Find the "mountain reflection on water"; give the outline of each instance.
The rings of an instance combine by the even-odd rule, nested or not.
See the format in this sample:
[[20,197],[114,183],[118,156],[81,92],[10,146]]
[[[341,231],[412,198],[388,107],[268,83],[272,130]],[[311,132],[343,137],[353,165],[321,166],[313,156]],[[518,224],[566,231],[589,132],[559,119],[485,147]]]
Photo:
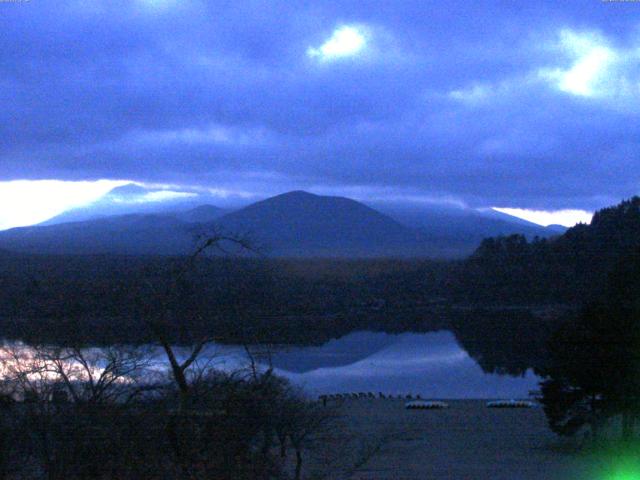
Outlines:
[[[530,369],[522,376],[514,376],[485,373],[482,369],[457,342],[455,335],[447,330],[428,333],[409,333],[391,334],[375,332],[354,332],[320,346],[291,348],[274,352],[271,356],[271,362],[276,372],[288,378],[311,394],[350,392],[380,392],[398,394],[414,393],[430,398],[509,398],[526,397],[529,391],[537,389],[539,380]],[[225,368],[236,368],[243,363],[243,348],[230,346],[225,347],[217,346],[216,351],[216,362]]]

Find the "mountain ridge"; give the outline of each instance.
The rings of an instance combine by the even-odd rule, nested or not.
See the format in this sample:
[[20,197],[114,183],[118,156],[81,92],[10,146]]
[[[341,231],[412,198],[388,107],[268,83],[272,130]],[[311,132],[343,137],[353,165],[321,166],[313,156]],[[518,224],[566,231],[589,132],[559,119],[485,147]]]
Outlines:
[[424,256],[428,248],[426,240],[416,231],[364,204],[345,197],[315,195],[308,192],[297,190],[265,199],[228,214],[215,221],[213,225],[228,232],[252,233],[273,254],[277,256],[384,256],[386,252],[390,256]]
[[[483,238],[498,234],[519,233],[523,228],[500,220],[484,219],[481,214],[470,210],[424,210],[402,221],[402,215],[394,215],[346,197],[317,195],[300,189],[267,198],[230,212],[210,204],[190,205],[158,211],[129,213],[12,229],[0,232],[0,248],[26,253],[107,254],[142,255],[146,254],[181,255],[190,253],[195,246],[195,237],[198,232],[221,231],[231,235],[249,236],[269,255],[280,257],[407,257],[459,258],[473,252]],[[136,197],[149,190],[134,184],[117,187],[116,191]],[[526,230],[528,236],[540,235],[545,230],[541,227]]]
[[[204,195],[189,191],[180,191],[161,188],[149,188],[133,183],[129,183],[115,187],[98,199],[86,205],[70,209],[43,222],[38,225],[50,225],[103,218],[120,215],[137,214],[167,214],[171,213],[180,214],[189,209],[194,209],[203,205],[213,203],[214,198],[208,195]],[[220,214],[225,212],[220,208]]]

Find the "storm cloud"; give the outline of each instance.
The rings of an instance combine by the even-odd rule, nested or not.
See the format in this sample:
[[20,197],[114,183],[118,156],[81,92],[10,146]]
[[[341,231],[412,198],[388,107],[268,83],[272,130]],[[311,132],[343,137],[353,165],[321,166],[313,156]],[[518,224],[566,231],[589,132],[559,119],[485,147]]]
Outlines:
[[100,2],[31,0],[0,3],[0,179],[119,180],[123,179],[267,195],[295,188],[373,198],[419,198],[461,202],[475,207],[496,206],[535,209],[594,209],[638,193],[640,182],[640,3],[591,0],[558,2],[466,1],[362,1],[345,2],[140,0]]

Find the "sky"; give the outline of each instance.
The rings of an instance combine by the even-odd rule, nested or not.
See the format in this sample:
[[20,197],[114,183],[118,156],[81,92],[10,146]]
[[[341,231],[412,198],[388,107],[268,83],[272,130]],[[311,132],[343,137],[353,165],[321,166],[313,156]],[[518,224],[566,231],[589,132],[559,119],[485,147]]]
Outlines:
[[592,211],[637,194],[640,186],[640,2],[585,0],[542,1],[454,0],[445,3],[425,0],[286,1],[102,0],[21,0],[0,4],[0,226],[28,224],[97,198],[110,188],[132,181],[216,192],[241,198],[258,198],[295,189],[380,201],[420,201],[500,209],[544,222],[570,224],[588,217]]

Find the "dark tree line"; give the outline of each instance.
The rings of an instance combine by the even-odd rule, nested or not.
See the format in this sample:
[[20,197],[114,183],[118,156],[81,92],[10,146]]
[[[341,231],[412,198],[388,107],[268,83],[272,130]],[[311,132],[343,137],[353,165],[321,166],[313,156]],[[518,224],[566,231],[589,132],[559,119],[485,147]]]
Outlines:
[[450,285],[453,299],[457,301],[485,304],[518,304],[567,303],[579,305],[599,296],[605,290],[607,276],[616,266],[620,259],[633,254],[640,246],[640,197],[634,197],[615,206],[603,209],[595,213],[590,225],[579,224],[557,237],[549,239],[536,238],[531,241],[520,235],[485,239],[474,254],[455,268]]
[[[628,441],[633,437],[640,410],[640,196],[616,205],[596,212],[590,225],[579,224],[556,238],[528,240],[519,235],[486,239],[469,259],[456,265],[451,284],[453,301],[481,304],[508,305],[564,304],[578,306],[577,313],[568,309],[563,315],[534,327],[534,336],[524,332],[536,322],[523,322],[508,328],[495,314],[492,320],[482,322],[475,318],[453,322],[459,328],[458,337],[485,369],[491,370],[496,365],[513,365],[513,372],[531,365],[545,377],[542,388],[545,411],[552,429],[562,435],[572,435],[587,428],[597,438],[605,426],[620,423],[621,436]],[[511,329],[519,333],[504,343],[497,339]],[[531,346],[520,345],[519,338],[534,338]],[[527,351],[538,351],[534,358],[525,359]],[[470,328],[474,323],[479,325],[474,334]],[[507,353],[507,360],[498,358]]]
[[[247,258],[198,258],[186,277],[175,287],[169,316],[163,318],[173,326],[168,333],[173,344],[191,344],[194,339],[209,337],[228,343],[241,343],[258,339],[273,343],[277,342],[305,344],[322,342],[357,329],[377,329],[428,328],[431,320],[428,314],[432,299],[442,297],[444,264],[425,261],[359,260],[278,260]],[[158,292],[166,291],[174,274],[184,263],[184,258],[140,257],[52,257],[11,256],[0,259],[0,328],[6,338],[20,338],[36,342],[44,340],[60,343],[78,341],[105,344],[123,342],[145,343],[154,340],[154,334],[147,325],[141,325],[140,318],[167,314],[166,309],[156,300]]]
[[617,267],[609,275],[606,289],[598,298],[585,306],[579,314],[565,321],[549,342],[549,366],[542,372],[547,379],[542,383],[543,403],[551,428],[559,434],[571,435],[588,426],[596,439],[605,425],[613,418],[621,418],[621,435],[624,440],[630,440],[634,435],[635,425],[640,415],[640,248],[637,252],[619,259]]

